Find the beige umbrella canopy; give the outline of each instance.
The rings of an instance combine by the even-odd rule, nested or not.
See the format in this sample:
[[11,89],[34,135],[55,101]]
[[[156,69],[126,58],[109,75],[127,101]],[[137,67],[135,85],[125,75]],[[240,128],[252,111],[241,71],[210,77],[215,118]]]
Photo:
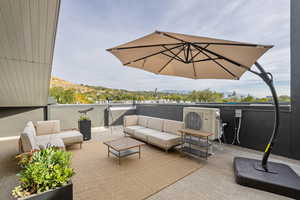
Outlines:
[[242,76],[245,71],[249,70],[254,63],[269,49],[273,47],[270,45],[261,45],[238,42],[188,35],[168,32],[155,31],[155,32],[130,42],[108,49],[107,50],[117,57],[122,63],[124,65],[145,70],[157,74],[185,77],[195,79],[232,79],[237,80]]

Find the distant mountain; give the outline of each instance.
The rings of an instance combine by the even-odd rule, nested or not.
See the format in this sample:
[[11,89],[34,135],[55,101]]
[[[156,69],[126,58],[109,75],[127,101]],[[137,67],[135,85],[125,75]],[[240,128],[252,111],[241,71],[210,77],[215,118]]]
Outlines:
[[174,94],[172,93],[180,94],[188,94],[192,92],[191,90],[160,90],[159,92],[164,93]]

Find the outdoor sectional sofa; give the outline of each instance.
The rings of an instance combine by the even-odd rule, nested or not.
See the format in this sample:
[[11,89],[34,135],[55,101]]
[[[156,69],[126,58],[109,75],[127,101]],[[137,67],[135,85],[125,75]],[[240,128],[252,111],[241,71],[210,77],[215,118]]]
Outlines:
[[20,152],[28,152],[32,150],[38,150],[46,148],[48,146],[56,146],[65,150],[65,146],[70,145],[76,144],[80,144],[80,149],[83,141],[83,136],[80,132],[75,130],[65,131],[60,130],[60,120],[51,120],[49,121],[37,121],[36,128],[31,120],[26,125],[20,137],[20,142],[19,146]]
[[167,151],[171,148],[180,144],[181,144],[181,138],[179,130],[183,128],[183,122],[171,120],[157,118],[145,116],[137,115],[128,115],[124,117],[124,133],[134,138],[141,140],[145,142],[159,147]]

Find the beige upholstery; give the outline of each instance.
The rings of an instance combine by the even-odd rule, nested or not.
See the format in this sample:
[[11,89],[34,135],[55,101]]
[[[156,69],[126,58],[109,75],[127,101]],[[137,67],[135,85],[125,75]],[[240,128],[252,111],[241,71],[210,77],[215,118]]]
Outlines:
[[74,130],[72,131],[67,131],[61,132],[56,136],[62,139],[65,145],[69,145],[77,143],[79,143],[83,142],[83,135],[79,132]]
[[55,134],[46,135],[38,136],[36,137],[38,141],[52,141],[53,138],[60,138],[63,142],[65,145],[69,145],[82,142],[83,140],[83,136],[80,132],[76,131],[66,131]]
[[138,125],[145,127],[148,127],[148,121],[149,117],[143,116],[138,116]]
[[147,127],[153,129],[160,131],[162,131],[163,127],[163,119],[155,118],[149,118],[148,120]]
[[146,142],[147,142],[148,139],[147,139],[149,132],[150,134],[153,130],[148,128],[145,128],[141,129],[137,129],[134,134],[134,137]]
[[124,116],[124,125],[125,127],[137,125],[138,123],[138,116],[136,115],[132,115],[128,116]]
[[135,126],[125,126],[124,129],[125,132],[130,135],[134,135],[134,133],[137,129],[141,129],[145,128],[145,127],[137,125],[133,125]]
[[[183,122],[176,121],[172,120],[161,119],[152,117],[133,115],[129,115],[124,117],[124,130],[125,134],[128,134],[133,137],[143,141],[157,146],[167,150],[181,143],[181,138],[179,135],[179,129],[183,128]],[[130,126],[127,125],[130,124]]]
[[169,133],[176,134],[180,135],[180,134],[179,130],[183,128],[184,127],[184,123],[182,122],[177,121],[173,120],[166,120],[165,118],[164,122],[163,131]]
[[[59,121],[46,121],[42,123],[40,121],[39,124],[39,129],[42,133],[43,134],[37,136],[36,133],[35,129],[32,122],[28,122],[24,130],[21,134],[21,143],[22,147],[20,149],[24,152],[28,152],[34,149],[46,148],[48,146],[56,146],[64,149],[66,145],[70,145],[80,143],[80,145],[83,141],[83,135],[79,132],[74,130],[70,131],[58,132],[51,132],[59,130]],[[50,134],[45,134],[46,132]]]
[[60,132],[60,121],[58,120],[50,120],[48,121],[38,121],[36,125],[37,136],[38,135],[45,135],[49,134],[58,133]]
[[161,133],[156,134],[148,135],[148,142],[152,144],[158,145],[160,147],[166,149],[168,149],[176,145],[180,144],[181,141],[181,137],[178,135],[177,135],[166,133],[161,132]]
[[36,133],[35,128],[32,122],[30,120],[26,125],[23,131],[20,136],[22,146],[22,150],[25,152],[28,152],[32,150],[38,150],[40,149],[36,141],[35,136],[36,138]]
[[64,143],[62,139],[57,137],[53,137],[51,138],[45,139],[41,138],[37,139],[38,143],[40,149],[44,149],[48,147],[49,146],[54,146],[58,147],[62,149],[65,149],[65,147]]

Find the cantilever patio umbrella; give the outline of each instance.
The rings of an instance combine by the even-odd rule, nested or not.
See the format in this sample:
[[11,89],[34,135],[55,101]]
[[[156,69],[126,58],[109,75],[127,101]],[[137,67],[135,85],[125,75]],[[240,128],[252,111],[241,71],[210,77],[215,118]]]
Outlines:
[[[269,143],[267,144],[261,163],[257,160],[238,157],[234,159],[234,166],[237,183],[249,185],[259,185],[260,182],[271,184],[274,188],[274,192],[278,192],[278,188],[273,186],[278,184],[278,177],[275,184],[271,174],[281,174],[282,178],[286,177],[286,173],[289,173],[291,169],[285,165],[274,163],[268,163],[268,158],[275,144],[278,135],[279,117],[279,109],[277,95],[273,83],[273,78],[271,73],[265,71],[257,61],[266,51],[274,46],[268,45],[262,45],[238,42],[189,35],[167,32],[155,31],[155,32],[130,42],[108,49],[106,49],[119,59],[123,65],[141,69],[157,74],[183,77],[195,79],[230,79],[237,80],[247,71],[251,72],[261,78],[269,87],[272,93],[275,107],[275,115],[274,128]],[[255,71],[250,68],[255,65],[258,71]],[[269,181],[265,174],[271,176]],[[270,188],[267,186],[261,186],[263,187]]]

